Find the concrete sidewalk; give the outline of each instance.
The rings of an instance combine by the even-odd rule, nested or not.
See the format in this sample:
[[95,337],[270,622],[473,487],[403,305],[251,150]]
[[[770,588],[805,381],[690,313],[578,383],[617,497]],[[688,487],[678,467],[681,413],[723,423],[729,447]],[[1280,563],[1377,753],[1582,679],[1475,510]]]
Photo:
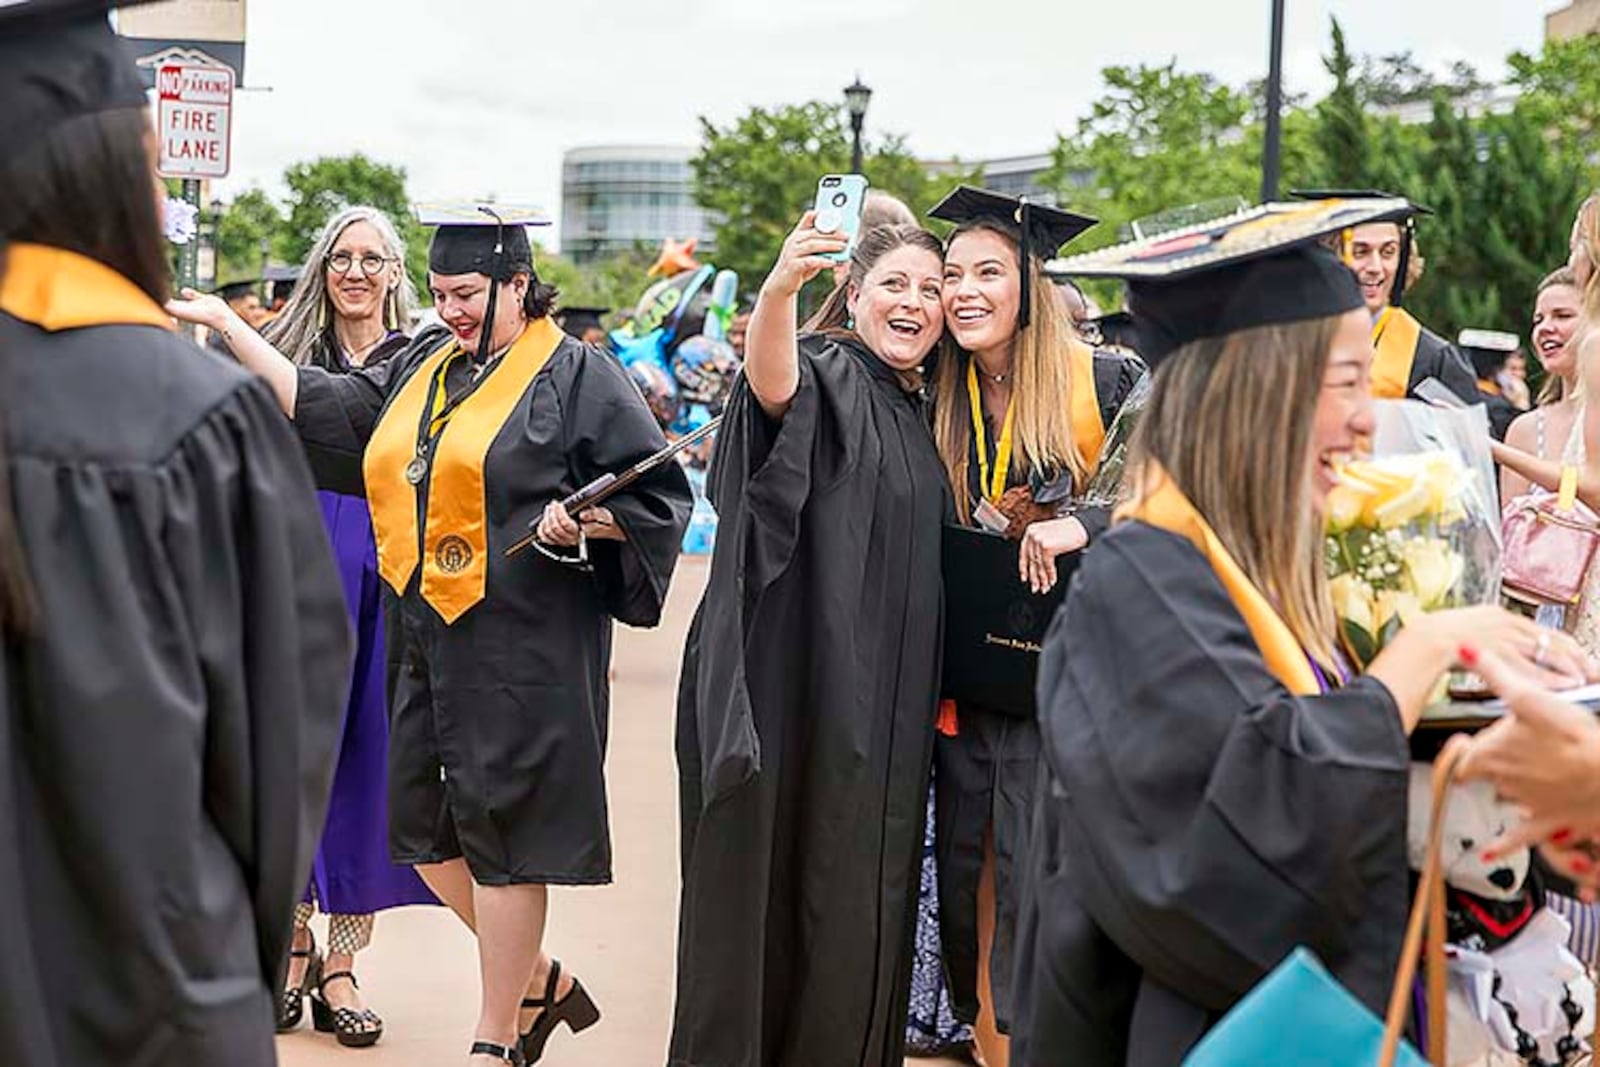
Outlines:
[[[542,1062],[553,1066],[660,1067],[664,1062],[672,1006],[677,894],[677,825],[676,776],[672,744],[677,673],[684,637],[705,581],[707,560],[687,557],[681,562],[663,625],[655,631],[617,631],[609,769],[616,884],[600,889],[553,889],[548,947],[585,982],[605,1015],[600,1025],[575,1038],[564,1028],[553,1038]],[[447,1067],[464,1063],[476,1015],[478,976],[471,938],[443,908],[406,908],[381,914],[372,947],[359,958],[359,973],[365,998],[386,1020],[386,1034],[373,1050],[348,1050],[310,1029],[309,1017],[300,1030],[279,1039],[280,1058],[285,1067]],[[947,1061],[914,1060],[921,1067],[934,1067]]]

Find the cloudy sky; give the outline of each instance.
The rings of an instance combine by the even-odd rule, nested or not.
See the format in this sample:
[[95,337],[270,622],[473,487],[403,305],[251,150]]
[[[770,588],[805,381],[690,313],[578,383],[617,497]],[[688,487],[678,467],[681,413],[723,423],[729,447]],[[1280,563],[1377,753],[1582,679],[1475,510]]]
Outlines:
[[[233,175],[219,187],[225,196],[257,183],[275,192],[286,164],[356,150],[405,167],[417,198],[494,196],[559,208],[561,155],[572,146],[618,143],[695,143],[700,115],[724,123],[751,106],[836,98],[857,73],[874,89],[868,128],[905,134],[919,155],[971,159],[1046,151],[1097,95],[1102,66],[1170,60],[1238,84],[1265,74],[1270,0],[765,0],[249,0],[247,85],[237,104]],[[1563,0],[1288,0],[1285,73],[1290,89],[1319,93],[1328,83],[1319,61],[1335,14],[1359,54],[1411,50],[1430,68],[1465,58],[1498,77],[1509,51],[1540,47],[1545,13],[1566,5]]]

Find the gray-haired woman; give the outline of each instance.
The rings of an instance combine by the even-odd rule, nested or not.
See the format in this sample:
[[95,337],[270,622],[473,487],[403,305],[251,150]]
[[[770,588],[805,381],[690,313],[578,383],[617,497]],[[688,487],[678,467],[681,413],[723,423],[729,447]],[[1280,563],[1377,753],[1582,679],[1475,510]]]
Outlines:
[[[375,1043],[382,1034],[382,1019],[362,1002],[353,972],[355,955],[370,943],[376,912],[392,906],[437,902],[411,867],[391,864],[387,848],[386,788],[387,714],[383,615],[371,519],[364,499],[325,490],[319,492],[325,524],[338,561],[358,645],[332,799],[306,897],[297,910],[289,973],[278,1011],[280,1032],[299,1026],[309,992],[316,1029],[334,1033],[341,1044],[358,1048]],[[404,245],[392,221],[380,210],[365,206],[345,209],[329,221],[311,252],[305,270],[280,315],[263,329],[264,338],[292,361],[341,373],[383,361],[406,347],[405,329],[417,299],[404,268]],[[221,301],[194,304],[230,345],[249,327]],[[359,459],[307,449],[319,485],[345,484],[352,472],[338,469]],[[308,923],[318,906],[330,917],[326,960],[318,954]]]

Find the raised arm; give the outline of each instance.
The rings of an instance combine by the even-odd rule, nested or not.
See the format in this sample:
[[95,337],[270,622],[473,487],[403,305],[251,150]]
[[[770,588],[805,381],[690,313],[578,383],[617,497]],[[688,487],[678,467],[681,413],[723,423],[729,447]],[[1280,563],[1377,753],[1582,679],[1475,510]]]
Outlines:
[[181,291],[182,299],[168,301],[167,311],[179,320],[204,326],[221,336],[241,365],[259,376],[268,384],[284,414],[294,417],[298,386],[298,377],[294,363],[279,352],[220,298],[187,288]]
[[778,260],[762,286],[748,326],[743,372],[754,396],[767,416],[777,421],[785,415],[799,385],[797,335],[797,299],[800,288],[834,263],[823,255],[843,251],[847,243],[842,236],[820,233],[814,229],[815,211],[807,211],[794,231],[786,238]]

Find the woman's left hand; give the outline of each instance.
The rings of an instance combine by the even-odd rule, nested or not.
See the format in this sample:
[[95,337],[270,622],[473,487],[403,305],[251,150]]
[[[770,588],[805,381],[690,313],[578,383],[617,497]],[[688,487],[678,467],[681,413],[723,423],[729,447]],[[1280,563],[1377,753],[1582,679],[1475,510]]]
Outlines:
[[596,506],[582,511],[578,517],[583,533],[587,538],[625,542],[627,538],[626,531],[617,523],[613,514],[609,509],[602,506]]
[[1036,595],[1051,591],[1058,579],[1055,561],[1059,555],[1083,549],[1088,543],[1088,532],[1078,518],[1069,517],[1031,523],[1026,529],[1020,543],[1019,560],[1019,575],[1022,582],[1030,587]]
[[229,328],[231,309],[228,304],[216,295],[202,293],[190,288],[185,288],[181,290],[181,298],[170,299],[166,305],[166,311],[179,321],[203,326],[215,332],[222,332]]

